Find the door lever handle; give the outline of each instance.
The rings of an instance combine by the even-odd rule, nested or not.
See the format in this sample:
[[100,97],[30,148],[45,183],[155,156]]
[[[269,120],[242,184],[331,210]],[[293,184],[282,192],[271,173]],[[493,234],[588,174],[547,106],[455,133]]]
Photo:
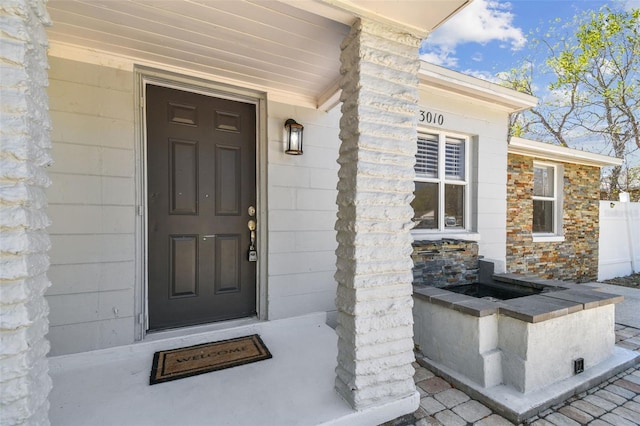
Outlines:
[[256,222],[253,220],[249,220],[248,223],[248,228],[250,231],[250,248],[251,250],[255,250],[255,243],[256,235],[255,231],[257,226]]
[[257,253],[255,244],[256,234],[255,230],[256,230],[257,225],[255,220],[248,220],[248,228],[250,231],[250,244],[249,248],[248,257],[249,262],[257,262]]

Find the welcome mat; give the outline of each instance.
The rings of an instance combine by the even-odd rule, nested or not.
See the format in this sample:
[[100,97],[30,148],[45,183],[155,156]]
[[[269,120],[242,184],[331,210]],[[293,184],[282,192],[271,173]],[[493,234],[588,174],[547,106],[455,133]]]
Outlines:
[[151,385],[233,367],[272,358],[271,354],[259,336],[255,335],[248,336],[164,351],[155,352],[150,378]]

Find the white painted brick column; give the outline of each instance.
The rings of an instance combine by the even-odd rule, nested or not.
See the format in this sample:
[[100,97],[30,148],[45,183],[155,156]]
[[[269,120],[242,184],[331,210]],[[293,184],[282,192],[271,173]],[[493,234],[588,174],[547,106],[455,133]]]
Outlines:
[[50,182],[44,168],[50,161],[50,124],[47,92],[47,39],[44,27],[50,23],[43,0],[1,0],[0,5],[0,177],[0,425],[48,425],[48,396],[51,386],[46,355],[50,348],[45,336],[48,330],[48,307],[43,295],[50,283],[46,275],[49,264],[47,252],[50,244],[46,229],[50,221],[45,213],[46,199],[44,189]]
[[419,47],[420,39],[367,20],[358,20],[342,44],[342,110],[339,164],[337,239],[337,264],[338,356],[336,390],[357,410],[413,396],[416,392],[413,380],[413,344],[411,234],[413,210],[410,205],[413,195],[417,130]]

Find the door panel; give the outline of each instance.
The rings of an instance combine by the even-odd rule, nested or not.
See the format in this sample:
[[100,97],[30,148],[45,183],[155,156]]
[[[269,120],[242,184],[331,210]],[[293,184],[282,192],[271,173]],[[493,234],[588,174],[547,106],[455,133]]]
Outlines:
[[254,105],[211,97],[153,85],[147,85],[146,109],[147,125],[148,205],[149,218],[148,227],[148,282],[149,328],[154,330],[250,316],[256,314],[256,262],[248,262],[247,253],[250,242],[247,207],[256,205],[256,165],[255,161],[256,119]]
[[194,141],[184,141],[173,139],[169,141],[171,148],[170,155],[169,178],[171,183],[170,190],[171,207],[168,214],[190,214],[197,215],[198,195],[197,187],[198,179],[198,143]]
[[240,202],[241,200],[240,187],[239,183],[241,179],[240,172],[241,174],[241,151],[236,147],[218,146],[216,148],[216,189],[217,193],[216,202],[216,215],[236,215],[240,214],[241,208]]
[[241,290],[240,279],[240,266],[238,261],[241,255],[240,235],[222,235],[215,239],[217,256],[216,257],[216,293],[220,294],[223,293],[238,292]]
[[197,252],[198,235],[187,236],[183,236],[170,235],[170,283],[171,289],[169,298],[192,296],[197,296],[198,277],[197,270],[198,259]]

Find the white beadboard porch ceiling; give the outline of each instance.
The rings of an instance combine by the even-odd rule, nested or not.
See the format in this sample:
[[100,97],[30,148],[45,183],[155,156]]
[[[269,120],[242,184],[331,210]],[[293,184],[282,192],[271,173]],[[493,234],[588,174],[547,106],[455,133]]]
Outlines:
[[108,54],[136,63],[192,73],[219,81],[268,92],[272,99],[313,107],[328,106],[335,101],[338,90],[340,44],[358,15],[398,25],[427,34],[471,0],[179,0],[51,0],[46,4],[54,25],[47,30],[53,53],[88,51],[93,55]]

